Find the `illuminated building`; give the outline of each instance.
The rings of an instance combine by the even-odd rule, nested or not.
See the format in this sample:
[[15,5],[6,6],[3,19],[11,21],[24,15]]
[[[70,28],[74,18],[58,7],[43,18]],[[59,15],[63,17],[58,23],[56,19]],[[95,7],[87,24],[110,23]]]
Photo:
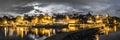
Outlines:
[[[62,31],[60,32],[72,32],[77,31],[81,29],[84,29],[97,28],[102,32],[99,33],[106,33],[104,34],[108,35],[108,33],[112,31],[116,32],[117,28],[116,28],[118,23],[117,22],[115,18],[114,19],[110,17],[108,13],[104,16],[106,17],[104,17],[100,15],[92,15],[90,14],[86,16],[87,15],[82,15],[82,16],[80,15],[71,17],[70,15],[60,15],[62,16],[56,15],[50,16],[46,14],[44,15],[34,16],[28,17],[30,16],[20,16],[14,17],[17,19],[13,20],[9,20],[6,18],[2,19],[2,21],[0,21],[1,25],[0,23],[0,26],[4,27],[5,35],[6,36],[7,36],[9,32],[9,36],[12,36],[15,31],[19,37],[20,36],[22,37],[27,34],[27,32],[31,31],[33,33],[37,35],[39,34],[44,35],[51,36],[51,34],[55,34],[54,35],[56,34],[56,30],[58,32]],[[40,28],[39,26],[53,25],[57,25],[59,24],[64,25],[68,25],[67,28],[58,29],[48,28],[44,28],[46,27]],[[99,40],[98,36],[100,35],[96,34],[96,40]],[[12,19],[11,17],[10,19]],[[38,25],[38,29],[37,27]],[[111,26],[112,25],[114,26]]]

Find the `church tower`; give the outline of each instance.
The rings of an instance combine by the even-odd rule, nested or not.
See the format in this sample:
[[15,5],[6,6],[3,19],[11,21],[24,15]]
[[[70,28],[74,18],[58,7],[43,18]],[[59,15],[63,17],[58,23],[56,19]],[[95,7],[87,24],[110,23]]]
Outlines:
[[107,18],[111,17],[110,16],[108,12],[107,12],[105,16]]

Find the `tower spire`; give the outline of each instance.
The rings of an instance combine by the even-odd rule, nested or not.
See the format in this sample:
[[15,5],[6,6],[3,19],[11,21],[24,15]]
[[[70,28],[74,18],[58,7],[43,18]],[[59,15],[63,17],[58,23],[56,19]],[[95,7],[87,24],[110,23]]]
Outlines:
[[109,18],[110,17],[108,11],[105,16],[107,18]]

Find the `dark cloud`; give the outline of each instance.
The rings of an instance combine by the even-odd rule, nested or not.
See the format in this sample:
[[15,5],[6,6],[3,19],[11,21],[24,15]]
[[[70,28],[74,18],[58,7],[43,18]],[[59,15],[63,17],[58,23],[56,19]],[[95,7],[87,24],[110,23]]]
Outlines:
[[[35,10],[33,8],[37,5],[33,4],[32,7],[26,6],[24,10],[23,6],[30,4],[29,5],[33,3],[41,3],[36,6],[43,7],[45,7],[49,9],[50,6],[51,8],[51,4],[53,8],[54,4],[57,5],[57,4],[59,5],[52,9],[56,9],[54,8],[58,9],[62,8],[58,6],[61,5],[63,5],[67,7],[65,8],[70,7],[72,8],[70,9],[75,9],[79,10],[84,9],[87,11],[89,10],[94,12],[96,12],[93,14],[99,13],[104,14],[106,12],[110,11],[110,14],[114,14],[115,16],[119,16],[120,14],[119,9],[118,9],[120,5],[119,2],[120,0],[0,0],[0,6],[1,4],[0,9],[0,11],[11,11],[11,9],[13,13],[14,12],[21,13],[19,12],[25,13],[32,10],[32,9]],[[89,9],[87,10],[85,9]],[[20,8],[21,7],[23,8]],[[17,9],[19,10],[16,10]],[[14,10],[16,11],[13,11]]]
[[5,8],[10,7],[13,5],[17,5],[24,4],[32,2],[39,2],[52,3],[64,3],[77,4],[81,5],[93,3],[110,3],[110,1],[104,0],[0,0],[0,5],[3,5],[1,6],[0,7],[0,8],[4,8],[5,6]]
[[12,8],[15,10],[11,10],[11,11],[22,14],[30,11],[34,9],[32,6],[29,6],[25,7],[18,7]]

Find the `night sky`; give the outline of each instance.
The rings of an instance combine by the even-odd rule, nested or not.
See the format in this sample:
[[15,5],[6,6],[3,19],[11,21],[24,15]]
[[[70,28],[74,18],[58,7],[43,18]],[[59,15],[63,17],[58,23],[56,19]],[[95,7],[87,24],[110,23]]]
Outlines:
[[[45,13],[49,13],[51,15],[53,13],[76,13],[81,12],[83,14],[87,13],[89,11],[93,11],[93,14],[106,14],[104,13],[109,12],[111,16],[119,16],[120,18],[119,14],[120,16],[120,7],[119,9],[120,5],[120,0],[0,0],[0,6],[1,4],[0,8],[0,12],[1,16],[6,15],[13,15],[17,14],[15,15],[28,14],[34,14]],[[37,9],[37,13],[36,11]]]

